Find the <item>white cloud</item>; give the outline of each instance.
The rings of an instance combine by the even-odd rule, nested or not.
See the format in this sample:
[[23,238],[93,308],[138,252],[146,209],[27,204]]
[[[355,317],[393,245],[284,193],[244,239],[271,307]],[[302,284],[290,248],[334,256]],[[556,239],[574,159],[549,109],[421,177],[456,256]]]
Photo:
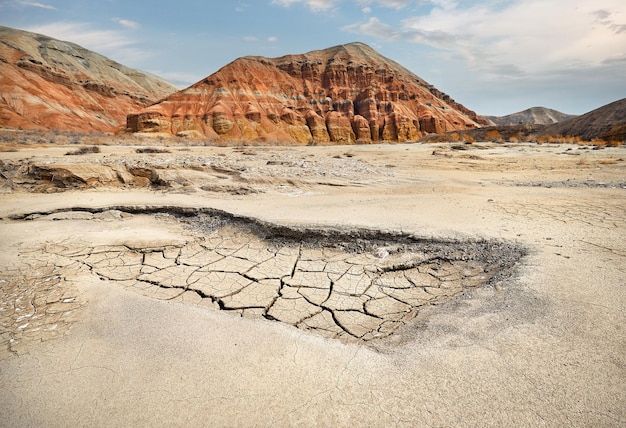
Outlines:
[[[260,40],[257,36],[245,36],[241,38],[247,42],[256,42]],[[276,36],[270,36],[264,39],[268,42],[273,43],[274,43],[278,41],[280,39]]]
[[121,32],[112,30],[94,29],[92,25],[88,23],[64,22],[55,22],[47,24],[25,28],[25,30],[46,35],[60,40],[75,43],[99,54],[104,55],[124,64],[129,63],[129,64],[136,63],[140,60],[149,57],[148,53],[135,47],[136,42]]
[[163,79],[180,88],[183,88],[192,85],[207,76],[201,74],[182,71],[169,71],[171,72],[160,70],[150,70],[149,73]]
[[[390,41],[401,38],[401,34],[389,25],[382,22],[377,17],[371,17],[367,22],[348,25],[341,28],[346,32],[358,34],[363,34]],[[406,38],[406,36],[402,38]]]
[[[342,30],[353,33],[363,34],[390,41],[401,40],[429,45],[440,49],[450,58],[461,59],[474,69],[502,76],[516,76],[575,68],[589,68],[599,66],[604,61],[626,53],[626,8],[622,0],[596,0],[592,2],[584,0],[514,0],[503,2],[476,2],[468,7],[449,0],[431,0],[429,14],[418,16],[409,16],[399,23],[386,23],[373,16],[368,21],[345,26]],[[382,5],[400,5],[401,0],[379,1]]]
[[24,0],[19,0],[18,2],[19,4],[24,6],[35,7],[52,10],[57,10],[54,6],[37,2],[30,1]]
[[[287,7],[296,4],[302,3],[309,7],[312,11],[319,12],[327,11],[336,8],[341,3],[346,1],[344,0],[272,0],[272,4]],[[376,4],[383,7],[398,9],[401,9],[415,2],[415,0],[353,0],[353,3],[363,6],[362,12],[366,14],[371,13],[372,9],[367,5]],[[439,3],[451,1],[449,0],[432,0],[432,2]]]
[[55,22],[27,28],[28,31],[39,33],[62,40],[76,43],[93,50],[98,51],[116,49],[131,46],[133,42],[125,36],[112,30],[102,30],[94,29],[91,25],[86,23],[64,22]]
[[288,7],[294,4],[303,3],[311,9],[311,10],[316,12],[327,11],[334,8],[342,0],[272,0],[272,4],[279,5],[279,6]]
[[363,5],[376,4],[384,7],[397,9],[401,9],[414,2],[414,0],[358,0],[358,3]]
[[132,29],[136,29],[140,28],[140,24],[134,21],[124,19],[120,18],[114,18],[113,20],[121,25],[121,26]]

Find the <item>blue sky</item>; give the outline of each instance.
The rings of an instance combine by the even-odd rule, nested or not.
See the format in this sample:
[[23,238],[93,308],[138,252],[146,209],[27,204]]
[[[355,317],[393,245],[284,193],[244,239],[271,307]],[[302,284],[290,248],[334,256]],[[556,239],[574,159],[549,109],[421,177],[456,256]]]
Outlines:
[[278,56],[320,49],[354,41],[367,43],[383,55],[393,59],[469,108],[486,115],[504,115],[535,106],[551,107],[566,113],[581,114],[626,96],[626,2],[622,0],[225,0],[218,1],[60,0],[0,0],[0,25],[33,31],[76,43],[109,57],[125,65],[158,75],[182,88],[207,76],[238,57],[247,55]]

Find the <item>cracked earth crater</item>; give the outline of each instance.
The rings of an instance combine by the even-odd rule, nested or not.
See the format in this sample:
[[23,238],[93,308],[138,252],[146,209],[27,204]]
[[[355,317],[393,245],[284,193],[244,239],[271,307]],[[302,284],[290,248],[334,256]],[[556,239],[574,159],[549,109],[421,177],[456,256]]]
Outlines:
[[[241,316],[282,322],[313,333],[347,342],[364,343],[393,334],[397,329],[414,319],[422,308],[451,298],[469,289],[496,283],[504,278],[523,255],[523,250],[507,242],[482,240],[460,241],[432,240],[400,233],[358,229],[352,230],[279,226],[214,210],[197,210],[170,208],[85,211],[77,210],[46,215],[58,220],[108,215],[117,218],[140,215],[157,216],[161,221],[181,223],[191,237],[187,241],[157,246],[125,245],[102,245],[86,246],[47,244],[43,250],[46,267],[54,266],[54,277],[71,281],[72,277],[85,274],[94,275],[102,280],[154,298],[210,307]],[[34,214],[24,218],[35,221],[43,214]]]
[[625,148],[473,142],[459,150],[446,143],[424,144],[289,147],[195,147],[179,138],[152,154],[156,139],[137,146],[107,137],[99,152],[67,156],[78,147],[30,142],[30,134],[20,134],[0,155],[0,321],[0,412],[3,426],[355,426],[555,426],[624,427],[626,419],[626,292]]

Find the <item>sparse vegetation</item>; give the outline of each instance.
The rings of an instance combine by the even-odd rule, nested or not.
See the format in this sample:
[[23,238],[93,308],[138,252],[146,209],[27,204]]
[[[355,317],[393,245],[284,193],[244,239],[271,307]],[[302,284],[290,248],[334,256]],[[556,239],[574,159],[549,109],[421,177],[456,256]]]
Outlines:
[[523,141],[523,137],[519,132],[518,134],[512,135],[508,137],[508,142],[514,143],[518,143]]
[[618,163],[619,162],[615,159],[602,159],[598,161],[598,164],[605,165],[613,165]]
[[471,134],[467,133],[466,133],[462,135],[462,141],[463,141],[467,144],[471,144],[477,141],[475,139]]
[[576,164],[582,166],[589,165],[589,160],[585,158],[580,158]]
[[100,153],[100,147],[96,146],[85,146],[73,151],[68,152],[64,155],[82,155],[96,153]]
[[421,138],[419,142],[445,143],[457,143],[461,142],[472,143],[477,141],[503,143],[504,142],[516,143],[557,144],[575,144],[581,146],[592,146],[597,148],[612,147],[618,147],[624,144],[624,141],[619,138],[594,138],[590,140],[578,136],[566,135],[552,135],[545,133],[543,125],[523,125],[513,126],[489,127],[459,131],[455,131],[439,134],[431,134]]
[[14,143],[8,144],[4,144],[1,140],[0,143],[0,152],[16,152],[19,150],[18,149]]
[[502,135],[499,130],[495,129],[493,129],[488,131],[485,135],[485,141],[494,142],[504,142]]
[[449,134],[448,135],[448,141],[453,142],[460,142],[461,140],[461,139],[458,132],[453,132]]
[[[70,145],[91,146],[107,146],[114,145],[143,146],[136,149],[138,153],[166,153],[174,147],[180,151],[182,147],[193,146],[209,146],[222,147],[245,146],[285,146],[284,142],[276,141],[258,140],[247,142],[210,138],[190,140],[172,136],[121,133],[116,135],[97,132],[81,134],[76,132],[53,130],[46,131],[40,130],[20,130],[5,128],[0,128],[0,144],[14,148],[25,145],[36,145],[42,147]],[[542,126],[521,125],[517,126],[488,127],[466,130],[462,130],[439,134],[428,134],[417,142],[442,143],[460,143],[471,144],[476,142],[558,144],[574,144],[599,148],[623,146],[624,141],[614,136],[586,140],[578,136],[558,136],[543,134],[544,130]],[[81,148],[67,155],[78,155],[90,153]]]
[[139,148],[135,149],[136,153],[145,154],[151,154],[166,153],[170,153],[172,152],[166,149],[161,149],[152,147],[148,147],[146,148]]

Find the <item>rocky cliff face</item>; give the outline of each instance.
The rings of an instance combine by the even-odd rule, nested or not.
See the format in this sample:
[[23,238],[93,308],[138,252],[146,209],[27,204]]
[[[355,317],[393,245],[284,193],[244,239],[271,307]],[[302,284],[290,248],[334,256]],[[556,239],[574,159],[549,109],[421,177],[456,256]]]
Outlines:
[[175,87],[156,77],[128,68],[109,59],[72,43],[56,40],[46,36],[0,26],[0,126],[31,129],[59,129],[75,131],[100,131],[111,132],[124,128],[127,115],[143,108],[176,91]]
[[212,75],[184,90],[171,95],[160,102],[128,117],[127,126],[130,132],[158,132],[179,135],[196,135],[213,139],[301,144],[350,144],[358,142],[397,141],[414,141],[426,134],[479,127],[487,122],[398,64],[380,55],[368,46],[361,43],[353,43],[323,50],[271,59],[262,57],[244,57],[236,60]]

